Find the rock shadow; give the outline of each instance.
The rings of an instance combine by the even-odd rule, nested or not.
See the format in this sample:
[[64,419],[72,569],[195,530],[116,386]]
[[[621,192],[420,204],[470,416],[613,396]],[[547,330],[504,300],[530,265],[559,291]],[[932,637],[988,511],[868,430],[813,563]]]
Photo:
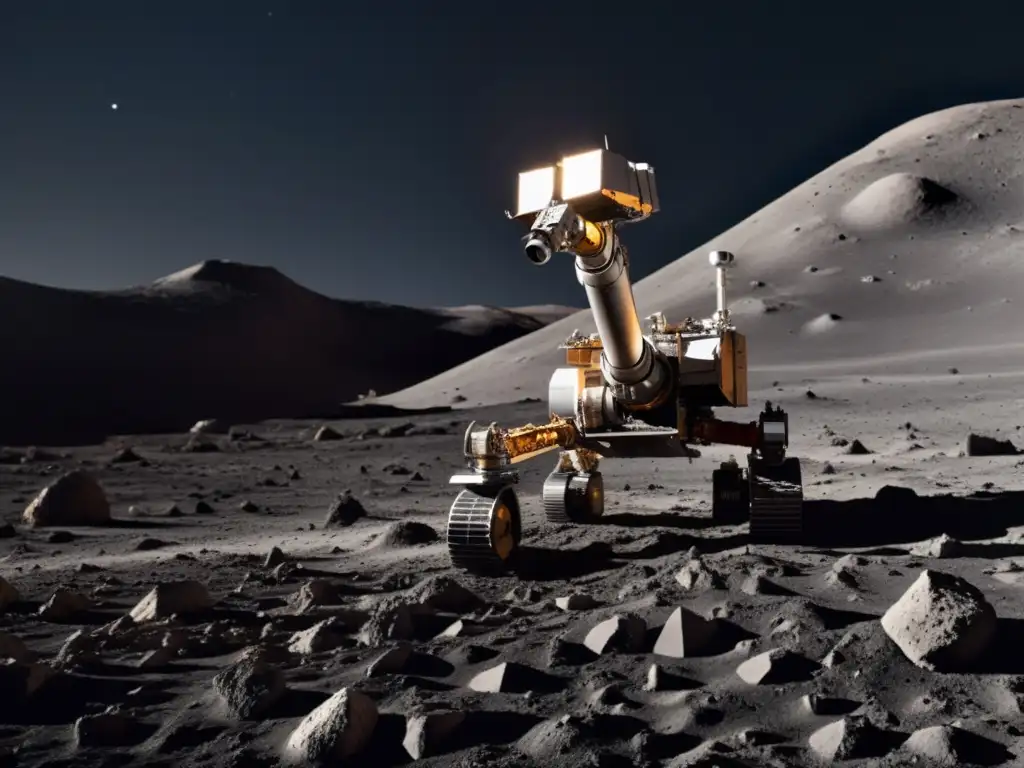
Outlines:
[[[105,706],[124,703],[130,692],[138,687],[138,681],[81,674],[67,674],[58,676],[46,682],[42,690],[30,697],[7,695],[0,696],[0,722],[27,725],[64,725],[72,723],[81,716],[99,711]],[[173,699],[173,695],[161,689],[167,685],[154,681],[147,685],[143,700],[135,701],[139,705],[151,706],[165,703]]]
[[518,740],[543,719],[539,716],[531,714],[499,711],[476,711],[467,713],[465,721],[449,744],[449,751],[458,751],[475,747],[493,744],[507,744]]
[[330,694],[315,690],[295,688],[288,688],[283,695],[260,719],[291,719],[304,717],[329,698]]
[[[1024,619],[1010,618],[1001,618],[997,621],[998,626],[995,637],[991,646],[976,666],[974,671],[983,674],[993,674],[1024,675],[1024,654],[1020,653],[1024,645]],[[1024,694],[1024,684],[1019,693]]]
[[[964,542],[1004,536],[1011,527],[1024,525],[1024,492],[1018,491],[979,494],[963,497],[949,495],[919,496],[910,489],[886,486],[875,497],[842,501],[828,500],[804,500],[805,542],[820,546],[845,547],[866,547],[918,542],[945,533]],[[1002,557],[1007,555],[983,548],[987,556]]]

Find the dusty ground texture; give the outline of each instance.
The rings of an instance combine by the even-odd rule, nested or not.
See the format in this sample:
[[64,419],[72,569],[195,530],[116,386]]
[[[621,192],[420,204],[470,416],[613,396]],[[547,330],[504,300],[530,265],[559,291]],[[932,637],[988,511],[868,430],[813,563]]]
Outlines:
[[[0,540],[0,574],[18,594],[0,616],[9,682],[0,741],[11,765],[277,765],[298,755],[347,756],[351,765],[501,765],[810,765],[823,761],[929,765],[920,755],[984,764],[1024,764],[1021,569],[1024,527],[1020,458],[960,456],[968,431],[1014,430],[1019,378],[949,375],[929,381],[873,378],[847,386],[813,381],[780,382],[769,394],[794,414],[795,454],[804,457],[811,539],[802,547],[747,546],[745,527],[709,526],[710,470],[726,452],[710,448],[694,463],[665,460],[608,461],[604,465],[609,504],[603,524],[582,528],[547,524],[537,497],[549,461],[528,465],[521,484],[526,532],[518,572],[486,580],[451,570],[442,541],[464,426],[471,417],[519,424],[545,416],[537,402],[407,419],[333,422],[338,439],[314,440],[321,423],[277,422],[240,426],[230,435],[134,437],[93,447],[6,453],[0,469],[0,508],[11,525]],[[884,630],[880,618],[926,571],[961,576],[981,592],[998,617],[996,630],[959,667],[927,668],[913,664]],[[92,475],[106,492],[113,523],[26,527],[22,513],[41,489],[76,468]],[[332,736],[302,731],[303,718],[330,698],[340,709]],[[162,594],[160,605],[136,606],[155,586],[197,580],[208,594]],[[366,515],[325,524],[333,501],[348,490]],[[605,640],[590,631],[617,615],[620,630]],[[971,630],[969,618],[950,624],[945,642]],[[683,642],[671,632],[676,608],[683,608]],[[869,453],[852,456],[843,440],[860,440]],[[482,681],[475,676],[508,663]]]

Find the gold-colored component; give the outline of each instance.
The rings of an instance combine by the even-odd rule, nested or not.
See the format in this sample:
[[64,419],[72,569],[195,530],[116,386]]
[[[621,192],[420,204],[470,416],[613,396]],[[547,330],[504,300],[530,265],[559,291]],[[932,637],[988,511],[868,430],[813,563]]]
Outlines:
[[557,467],[557,471],[562,472],[578,472],[591,473],[598,469],[601,457],[598,453],[589,449],[580,447],[572,450],[564,451],[560,455]]
[[574,249],[577,254],[583,256],[591,256],[600,252],[604,249],[606,242],[606,232],[601,226],[590,221],[580,216],[583,227],[583,234]]
[[489,536],[492,550],[503,561],[508,559],[514,547],[513,523],[512,512],[504,502],[499,501],[491,516]]
[[511,463],[518,463],[554,449],[569,449],[576,443],[577,431],[572,422],[553,414],[551,422],[538,426],[530,424],[501,432],[500,437],[506,454]]
[[746,407],[748,403],[748,393],[746,339],[744,335],[734,330],[724,331],[721,337],[720,356],[720,371],[719,375],[720,387],[725,397],[733,407]]
[[566,361],[568,365],[578,367],[591,367],[598,366],[600,362],[601,349],[593,347],[569,347],[566,351]]
[[616,202],[619,205],[646,215],[653,213],[653,207],[650,202],[641,201],[639,197],[632,195],[612,190],[602,189],[601,194]]

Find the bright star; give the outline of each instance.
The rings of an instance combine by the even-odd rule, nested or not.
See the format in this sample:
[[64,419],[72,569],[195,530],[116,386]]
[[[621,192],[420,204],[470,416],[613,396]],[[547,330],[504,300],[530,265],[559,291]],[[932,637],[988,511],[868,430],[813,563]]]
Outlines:
[[116,111],[118,108],[118,104],[116,103],[112,103],[111,105],[111,109]]

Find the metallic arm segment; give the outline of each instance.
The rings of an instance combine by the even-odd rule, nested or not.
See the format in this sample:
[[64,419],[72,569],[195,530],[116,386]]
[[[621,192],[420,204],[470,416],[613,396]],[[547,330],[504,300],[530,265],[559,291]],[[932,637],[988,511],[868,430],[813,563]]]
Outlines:
[[464,448],[465,455],[472,468],[480,470],[493,470],[520,463],[556,449],[570,450],[580,437],[572,421],[553,415],[551,421],[542,425],[529,424],[511,429],[504,429],[493,423],[482,429],[477,429],[475,421],[467,429]]

